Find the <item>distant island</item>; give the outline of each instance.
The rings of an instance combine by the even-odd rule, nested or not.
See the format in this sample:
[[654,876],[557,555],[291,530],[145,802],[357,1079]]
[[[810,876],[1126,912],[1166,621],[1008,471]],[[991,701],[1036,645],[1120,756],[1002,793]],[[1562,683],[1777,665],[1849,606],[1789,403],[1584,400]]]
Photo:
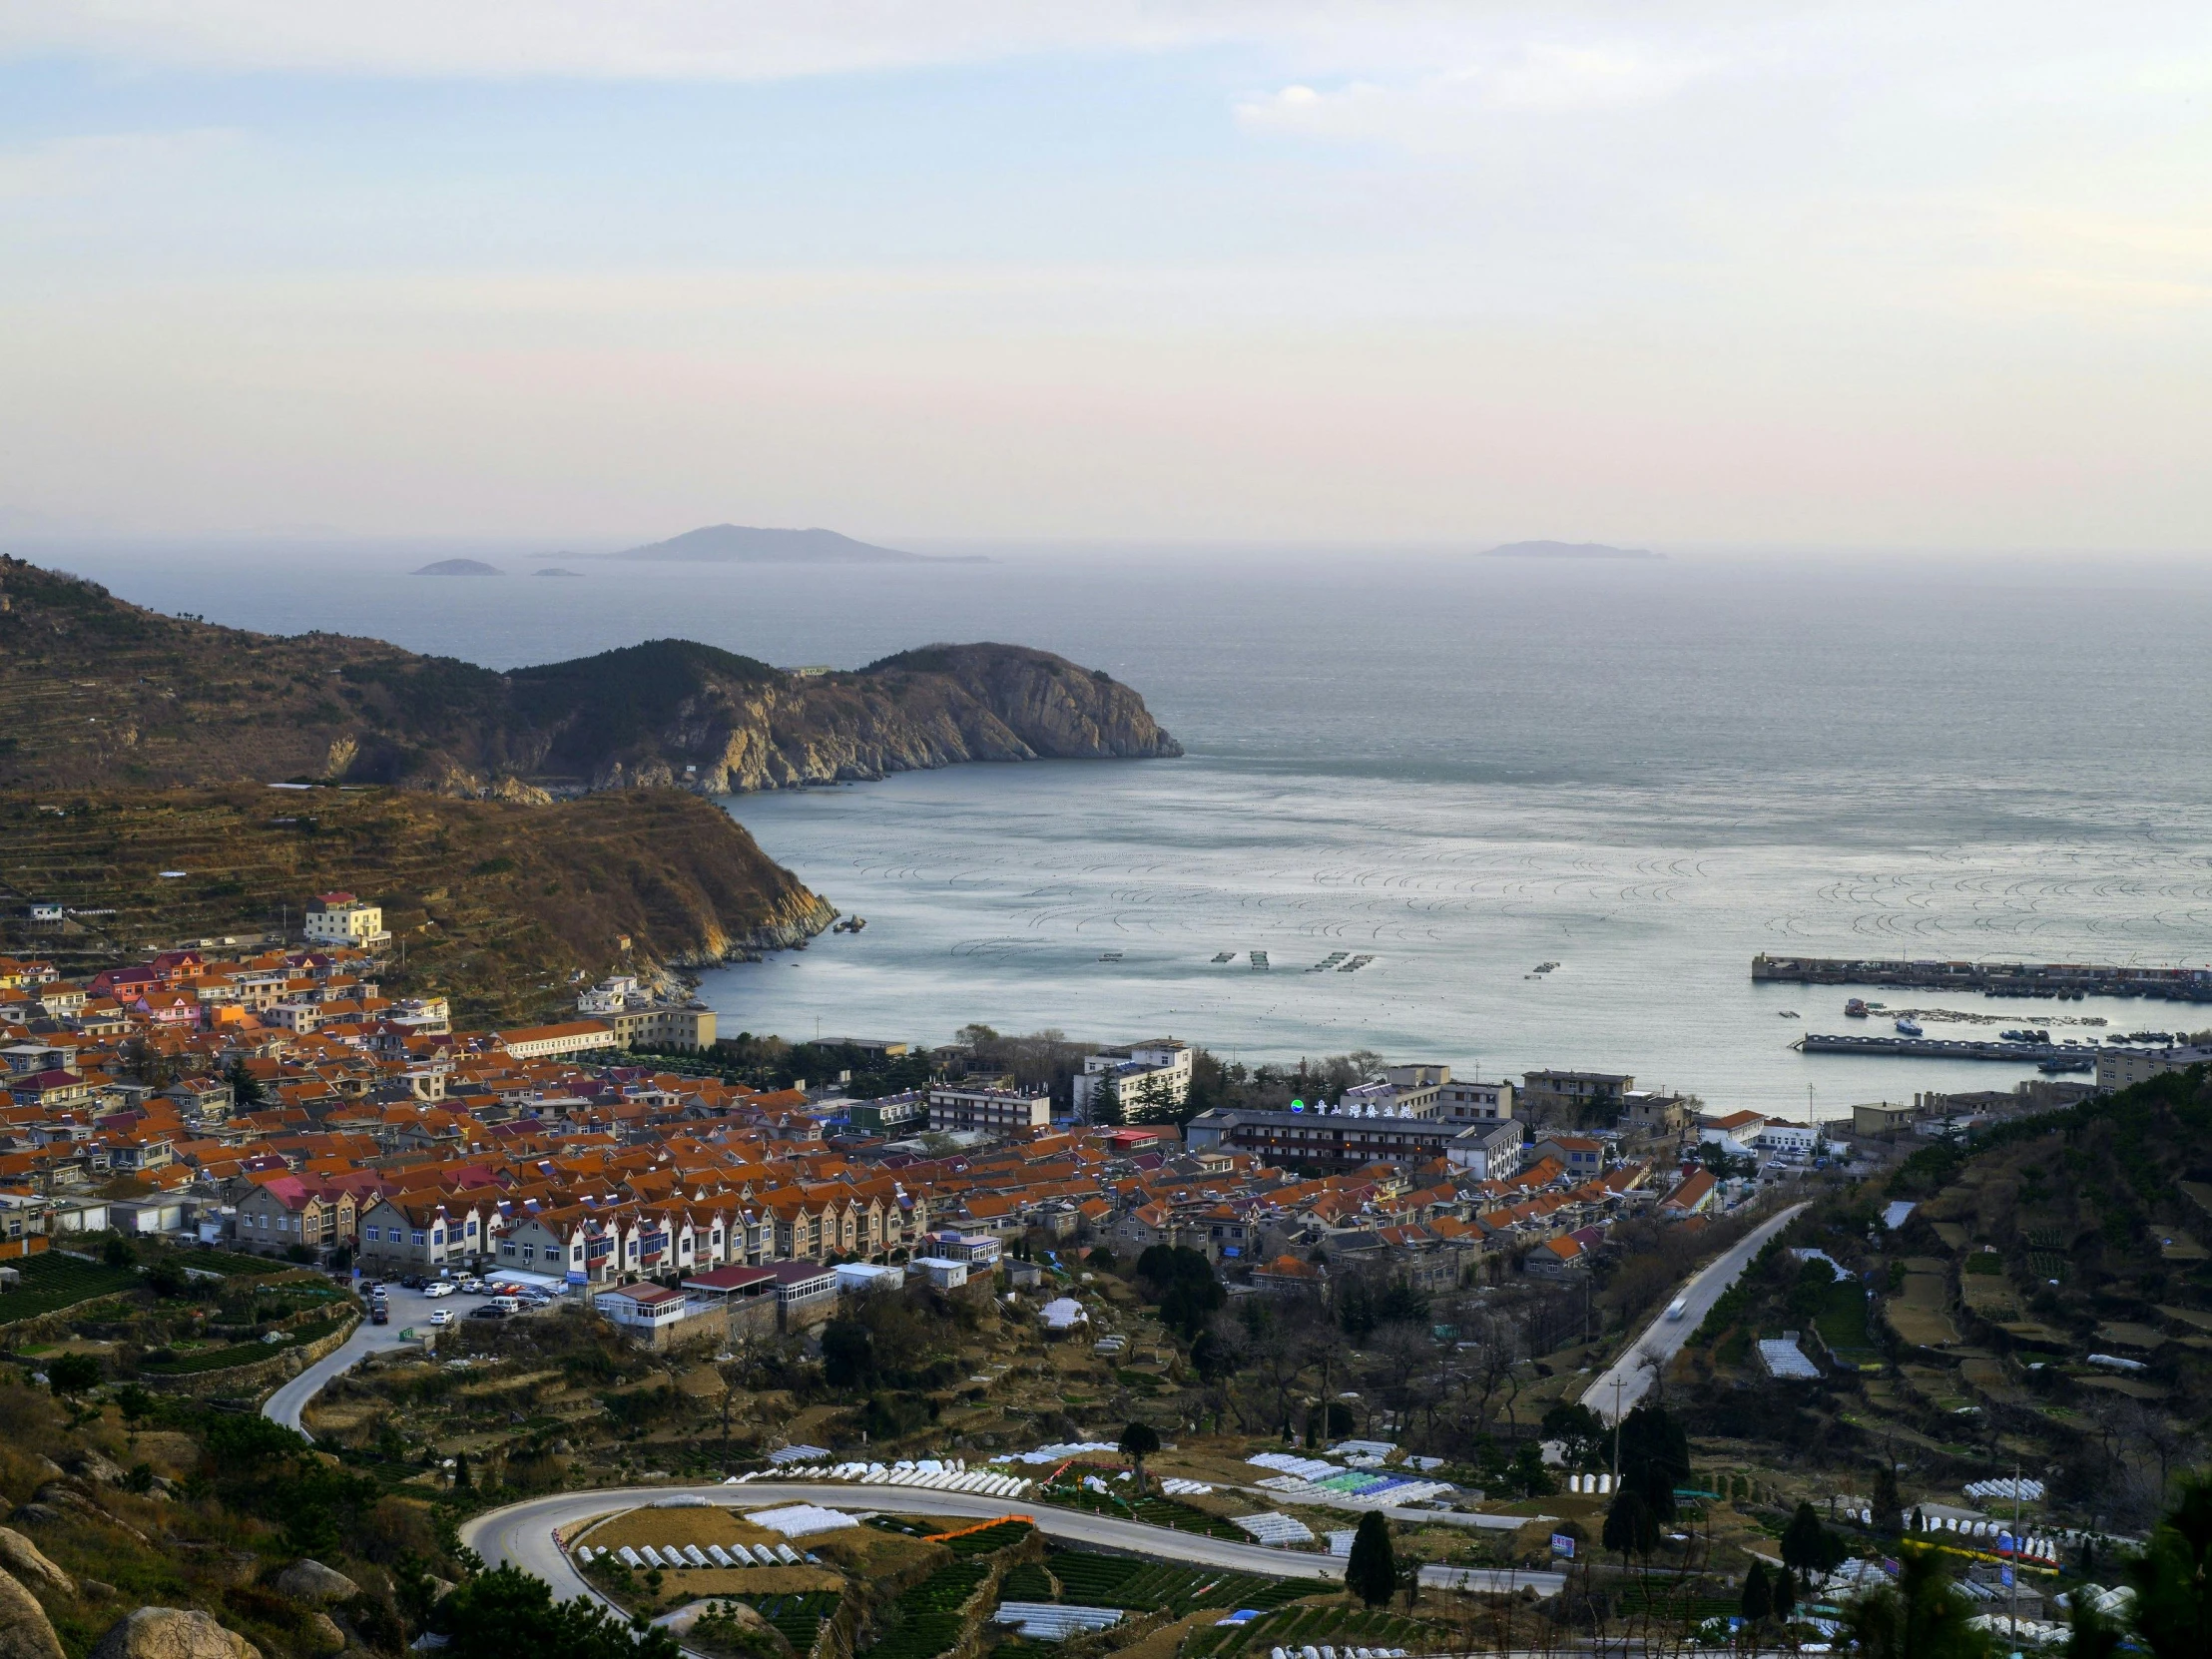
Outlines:
[[581,573],[558,567],[550,567],[537,570],[534,574],[540,577],[566,578],[573,579],[580,578]]
[[463,558],[453,558],[428,564],[410,573],[417,576],[459,577],[464,576],[500,576],[505,574],[496,567],[478,560]]
[[1648,550],[1620,548],[1602,544],[1581,544],[1544,540],[1531,540],[1505,544],[1488,550],[1482,557],[1570,560],[1664,560],[1667,555]]
[[703,527],[663,541],[601,556],[613,560],[647,562],[853,564],[864,563],[991,563],[981,556],[949,557],[930,556],[868,544],[824,528],[795,529],[763,528],[726,524]]

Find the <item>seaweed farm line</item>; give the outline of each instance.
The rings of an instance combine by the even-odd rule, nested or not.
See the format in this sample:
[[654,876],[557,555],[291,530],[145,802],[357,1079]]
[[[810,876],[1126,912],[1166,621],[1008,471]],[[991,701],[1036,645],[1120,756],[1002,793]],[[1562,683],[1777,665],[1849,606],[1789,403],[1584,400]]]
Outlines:
[[2212,1001],[2212,967],[2149,967],[2137,965],[1784,957],[1761,953],[1753,957],[1751,975],[1754,982],[1852,984],[1975,991],[1991,996],[2078,997],[2089,994],[2190,1001]]

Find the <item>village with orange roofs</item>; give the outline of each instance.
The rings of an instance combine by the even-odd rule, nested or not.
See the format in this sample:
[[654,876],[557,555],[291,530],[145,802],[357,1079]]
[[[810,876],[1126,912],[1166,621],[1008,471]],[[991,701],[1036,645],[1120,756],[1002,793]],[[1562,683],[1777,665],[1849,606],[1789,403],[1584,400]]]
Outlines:
[[[2023,1432],[2018,1414],[2056,1386],[2075,1410],[2156,1421],[2158,1332],[2108,1322],[2076,1364],[2060,1292],[2027,1294],[1981,1257],[1962,1162],[2082,1106],[2082,1084],[1869,1105],[1836,1123],[1797,1123],[1570,1068],[1488,1080],[1367,1053],[1247,1067],[1172,1035],[1112,1043],[963,1026],[949,1042],[726,1035],[685,976],[650,967],[568,986],[571,1019],[455,1030],[447,998],[408,978],[373,894],[301,893],[296,929],[190,941],[67,979],[26,944],[65,918],[29,909],[0,965],[0,1567],[56,1574],[40,1601],[65,1655],[110,1624],[133,1572],[259,1652],[433,1649],[519,1594],[596,1607],[581,1659],[651,1648],[754,1659],[921,1658],[1052,1645],[1144,1659],[1382,1659],[1420,1652],[1555,1651],[1611,1632],[1723,1641],[1762,1595],[1759,1627],[1803,1644],[1837,1632],[1853,1596],[1888,1582],[1900,1533],[1940,1534],[2013,1631],[2060,1631],[2045,1579],[2123,1539],[2110,1517],[2056,1509],[2048,1417]],[[2047,1459],[1999,1490],[1961,1412]],[[1871,1435],[1908,1454],[1870,1464]]]

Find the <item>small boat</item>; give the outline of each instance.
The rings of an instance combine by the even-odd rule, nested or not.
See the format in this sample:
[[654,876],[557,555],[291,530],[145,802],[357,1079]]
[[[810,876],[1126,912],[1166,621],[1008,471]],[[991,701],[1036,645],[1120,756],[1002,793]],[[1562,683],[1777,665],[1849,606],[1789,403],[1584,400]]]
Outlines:
[[1868,1005],[1863,998],[1854,997],[1847,1000],[1844,1009],[1845,1016],[1849,1018],[1867,1018],[1869,1013]]
[[1801,1017],[1796,1011],[1790,1010],[1783,1010],[1779,1012],[1779,1017],[1790,1019],[1796,1019]]
[[1909,1017],[1902,1017],[1895,1021],[1895,1030],[1902,1036],[1917,1038],[1924,1035],[1924,1027]]

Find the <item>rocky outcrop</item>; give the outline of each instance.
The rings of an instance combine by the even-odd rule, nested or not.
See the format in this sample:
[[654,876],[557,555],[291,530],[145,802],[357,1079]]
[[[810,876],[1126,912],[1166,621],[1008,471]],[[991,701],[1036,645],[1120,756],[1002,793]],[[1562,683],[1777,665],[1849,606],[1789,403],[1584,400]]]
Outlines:
[[925,648],[884,660],[856,673],[760,682],[702,671],[684,696],[671,700],[649,727],[594,756],[557,739],[545,765],[587,764],[590,787],[680,786],[712,794],[746,793],[843,781],[863,781],[968,762],[1172,758],[1183,752],[1131,689],[1049,653],[990,644]]
[[43,1553],[34,1542],[20,1532],[8,1527],[0,1527],[0,1567],[25,1584],[73,1597],[78,1594],[78,1585],[71,1575]]
[[257,1646],[222,1626],[205,1612],[147,1605],[136,1610],[110,1629],[93,1648],[88,1659],[263,1659]]
[[35,1597],[10,1572],[0,1571],[0,1659],[64,1659],[64,1650],[49,1617]]
[[67,1471],[85,1480],[109,1486],[122,1486],[128,1478],[128,1470],[95,1448],[87,1447],[71,1452],[64,1465]]
[[17,1510],[17,1518],[47,1521],[62,1515],[74,1515],[99,1524],[114,1527],[142,1542],[150,1542],[142,1531],[115,1516],[73,1482],[49,1481],[38,1489],[32,1502]]
[[318,1604],[328,1604],[350,1599],[361,1593],[360,1586],[347,1576],[310,1558],[303,1558],[286,1566],[272,1579],[272,1587],[281,1594],[292,1599]]

